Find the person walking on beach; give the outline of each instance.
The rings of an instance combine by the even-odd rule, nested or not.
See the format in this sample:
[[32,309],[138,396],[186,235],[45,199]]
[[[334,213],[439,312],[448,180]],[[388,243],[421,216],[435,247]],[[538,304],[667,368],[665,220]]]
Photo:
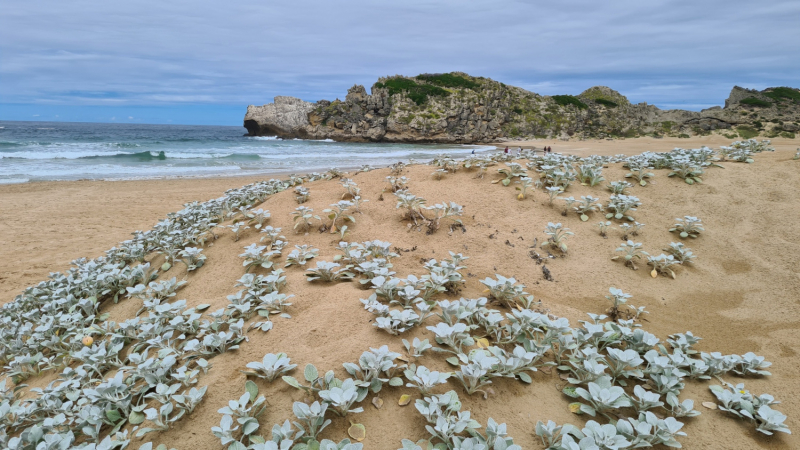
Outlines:
[[504,153],[508,154],[509,153],[509,149],[507,145],[504,151]]

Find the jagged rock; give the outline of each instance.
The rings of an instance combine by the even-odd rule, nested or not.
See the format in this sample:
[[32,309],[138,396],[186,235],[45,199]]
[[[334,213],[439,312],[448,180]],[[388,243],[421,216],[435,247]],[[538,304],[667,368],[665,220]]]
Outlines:
[[315,110],[315,105],[297,98],[285,96],[274,97],[274,103],[259,106],[249,105],[244,121],[244,125],[250,135],[289,137],[296,137],[295,133],[298,133],[310,124],[309,115]]
[[746,89],[738,86],[734,86],[729,96],[725,102],[725,109],[730,108],[738,105],[741,100],[752,97],[757,98],[762,100],[766,99],[761,95],[761,92],[756,90]]
[[[592,138],[706,134],[719,130],[726,130],[761,120],[777,124],[766,129],[771,133],[794,132],[800,117],[800,103],[792,98],[776,102],[770,90],[758,91],[734,87],[723,108],[715,107],[701,111],[663,110],[647,103],[631,104],[625,96],[606,86],[595,86],[574,97],[547,97],[488,79],[456,72],[449,74],[431,74],[423,76],[381,78],[367,91],[364,86],[355,85],[348,90],[345,100],[307,102],[291,97],[276,97],[274,103],[261,106],[249,106],[244,123],[249,135],[269,135],[287,138],[328,139],[357,142],[461,143],[465,144],[491,142],[524,137]],[[751,100],[740,102],[751,97],[764,102],[755,104]]]

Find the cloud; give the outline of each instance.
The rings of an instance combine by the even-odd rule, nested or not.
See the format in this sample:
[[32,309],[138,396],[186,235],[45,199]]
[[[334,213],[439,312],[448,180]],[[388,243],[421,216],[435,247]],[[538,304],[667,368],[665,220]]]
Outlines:
[[734,84],[757,88],[797,83],[800,59],[800,31],[795,22],[800,15],[800,3],[780,0],[764,3],[745,1],[633,1],[601,2],[582,0],[555,2],[521,1],[442,1],[372,2],[357,0],[345,4],[325,1],[222,3],[204,0],[113,2],[7,0],[0,26],[0,98],[9,103],[60,105],[240,105],[268,103],[276,95],[292,95],[309,100],[342,98],[353,83],[369,86],[381,75],[459,71],[488,77],[548,95],[579,92],[593,85],[609,85],[634,101],[668,105],[721,105]]

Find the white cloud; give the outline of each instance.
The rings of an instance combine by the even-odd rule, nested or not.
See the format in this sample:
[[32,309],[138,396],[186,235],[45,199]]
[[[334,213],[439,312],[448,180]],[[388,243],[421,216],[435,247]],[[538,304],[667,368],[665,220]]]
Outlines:
[[208,0],[113,2],[7,0],[0,35],[1,73],[0,96],[5,102],[81,105],[263,104],[276,95],[294,95],[308,100],[342,98],[353,83],[371,85],[378,76],[461,70],[547,94],[576,93],[596,84],[608,85],[635,100],[656,104],[720,104],[734,84],[759,87],[797,84],[800,59],[787,56],[800,54],[800,29],[796,25],[800,3],[784,0],[762,3],[741,0],[696,2],[688,0],[646,2],[626,0],[611,3],[582,0],[562,2],[457,0],[380,3],[358,0],[343,5],[323,0],[280,2],[219,3]]

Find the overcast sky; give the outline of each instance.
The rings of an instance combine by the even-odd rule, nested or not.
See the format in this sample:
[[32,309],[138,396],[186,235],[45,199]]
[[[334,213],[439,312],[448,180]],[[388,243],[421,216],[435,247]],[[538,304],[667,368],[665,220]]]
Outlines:
[[355,82],[369,88],[379,76],[458,71],[491,78],[543,94],[576,94],[593,85],[609,85],[635,102],[645,101],[663,108],[697,109],[723,104],[733,84],[756,89],[781,85],[800,86],[800,1],[596,1],[350,1],[270,1],[148,0],[4,0],[0,15],[0,120],[62,120],[241,125],[247,105],[269,103],[275,95],[291,95],[310,101],[342,97]]

